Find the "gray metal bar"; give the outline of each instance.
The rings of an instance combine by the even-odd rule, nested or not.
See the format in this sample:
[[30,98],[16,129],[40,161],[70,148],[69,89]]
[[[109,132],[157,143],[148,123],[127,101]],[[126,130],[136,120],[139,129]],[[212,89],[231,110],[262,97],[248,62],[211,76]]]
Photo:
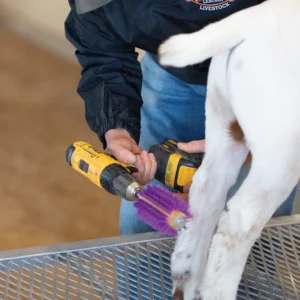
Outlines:
[[[5,251],[0,251],[0,262],[3,261],[14,258],[22,258],[35,256],[48,255],[58,253],[62,253],[69,252],[74,250],[79,251],[87,249],[110,247],[117,245],[146,242],[156,240],[175,239],[172,237],[162,235],[157,232],[151,232],[147,233],[133,235],[123,236],[117,236],[109,238],[103,238],[83,241],[38,247],[32,247],[28,248]],[[277,226],[290,225],[300,223],[300,214],[290,216],[274,218],[270,220],[265,228]]]
[[[156,232],[123,237],[117,237],[42,247],[0,252],[0,298],[4,300],[27,299],[33,300],[44,299],[64,299],[109,300],[118,299],[122,300],[135,299],[171,299],[172,284],[170,266],[171,254],[174,248],[175,238],[163,236]],[[279,300],[284,299],[293,300],[300,299],[300,214],[296,216],[277,218],[270,221],[253,247],[247,261],[238,293],[238,300],[269,299]]]
[[14,258],[36,257],[38,256],[55,254],[56,253],[64,253],[72,251],[79,251],[87,249],[100,248],[111,247],[117,245],[145,242],[155,240],[159,240],[172,239],[172,237],[163,236],[157,232],[152,232],[148,233],[140,234],[125,236],[119,236],[108,238],[103,238],[76,242],[53,245],[48,246],[36,247],[4,251],[0,251],[0,262]]

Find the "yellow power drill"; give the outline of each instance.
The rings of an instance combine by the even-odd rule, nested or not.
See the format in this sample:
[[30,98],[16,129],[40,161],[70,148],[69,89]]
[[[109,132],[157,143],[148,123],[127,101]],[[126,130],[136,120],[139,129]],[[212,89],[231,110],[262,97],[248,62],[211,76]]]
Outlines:
[[84,176],[99,187],[114,195],[118,195],[130,201],[134,201],[136,199],[138,191],[142,188],[135,178],[130,175],[138,170],[133,166],[126,165],[120,162],[108,155],[100,152],[88,143],[79,141],[72,144],[66,151],[66,160],[71,167]]
[[[138,191],[143,188],[131,174],[138,171],[134,166],[127,165],[120,162],[111,156],[100,152],[91,145],[85,142],[74,142],[66,151],[66,159],[69,165],[78,172],[87,178],[101,188],[112,194],[120,196],[130,201],[135,201]],[[159,181],[181,192],[186,184],[192,181],[192,177],[202,161],[203,157],[203,153],[197,154],[189,154],[178,149],[176,141],[168,139],[161,144],[154,145],[150,147],[149,152],[154,154],[157,162],[157,169],[155,178]]]

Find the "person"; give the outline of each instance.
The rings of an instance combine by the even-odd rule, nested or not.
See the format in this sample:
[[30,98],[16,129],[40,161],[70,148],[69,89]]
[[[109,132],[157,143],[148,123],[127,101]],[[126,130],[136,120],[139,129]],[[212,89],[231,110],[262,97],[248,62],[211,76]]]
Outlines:
[[[179,147],[188,152],[205,152],[205,108],[207,75],[210,61],[184,68],[164,68],[159,65],[157,57],[157,50],[160,44],[172,35],[193,32],[202,28],[206,25],[245,8],[259,4],[262,0],[103,0],[69,0],[71,10],[65,22],[66,37],[76,50],[75,54],[82,67],[82,74],[77,91],[84,101],[86,122],[98,136],[106,152],[112,154],[122,162],[135,165],[139,171],[135,175],[142,184],[162,184],[154,179],[156,167],[155,158],[147,152],[151,145],[162,142],[166,137],[180,141]],[[170,259],[167,253],[161,254],[162,249],[156,251],[152,249],[147,260],[142,255],[118,254],[116,260],[118,299],[171,299],[170,294],[171,284],[169,265]],[[120,211],[120,235],[130,235],[154,230],[137,217],[135,208],[132,203],[122,199]],[[276,212],[274,216],[291,215],[296,189]],[[251,164],[242,168],[236,183],[228,192],[228,199],[230,199],[248,174]],[[145,53],[140,63],[135,48],[143,49]],[[187,196],[189,187],[187,186],[183,197]]]
[[[166,137],[180,141],[179,147],[188,152],[200,152],[205,150],[205,108],[207,75],[210,61],[184,68],[162,68],[157,61],[157,50],[160,44],[169,37],[176,34],[193,32],[202,28],[206,25],[247,7],[259,4],[260,0],[211,0],[130,0],[69,0],[71,10],[65,22],[66,37],[76,49],[75,55],[82,67],[82,75],[77,91],[84,101],[86,120],[90,127],[99,137],[106,152],[113,154],[119,161],[135,165],[139,171],[134,175],[143,184],[162,184],[153,179],[157,167],[154,156],[147,151],[151,145],[162,142]],[[120,235],[127,235],[148,232],[154,230],[136,216],[136,211],[132,203],[122,199],[120,211]],[[275,216],[288,215],[292,213],[296,189],[276,212]],[[249,171],[250,164],[242,169],[237,181],[228,194],[229,199],[241,184]],[[136,48],[144,49],[145,55],[139,64]],[[188,192],[188,185],[184,191]]]

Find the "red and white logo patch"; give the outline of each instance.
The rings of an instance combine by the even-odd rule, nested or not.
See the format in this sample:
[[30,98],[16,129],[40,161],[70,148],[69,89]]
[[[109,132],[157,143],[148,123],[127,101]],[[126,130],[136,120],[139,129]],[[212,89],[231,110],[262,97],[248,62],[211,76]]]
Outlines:
[[233,2],[235,2],[235,0],[184,0],[187,2],[192,2],[199,5],[200,9],[202,10],[209,11],[213,11],[220,10],[228,8],[231,4]]

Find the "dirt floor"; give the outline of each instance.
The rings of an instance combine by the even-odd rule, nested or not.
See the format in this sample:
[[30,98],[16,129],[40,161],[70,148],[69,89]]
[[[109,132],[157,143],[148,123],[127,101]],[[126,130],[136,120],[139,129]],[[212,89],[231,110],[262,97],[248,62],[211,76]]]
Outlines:
[[110,196],[71,169],[65,161],[65,150],[73,142],[77,140],[84,140],[93,144],[98,147],[102,147],[95,134],[91,132],[85,121],[83,102],[76,92],[77,83],[80,77],[80,67],[69,63],[5,29],[0,27],[1,44],[0,71],[1,92],[0,97],[0,207],[0,250],[52,244],[118,235],[118,224],[119,198]]

